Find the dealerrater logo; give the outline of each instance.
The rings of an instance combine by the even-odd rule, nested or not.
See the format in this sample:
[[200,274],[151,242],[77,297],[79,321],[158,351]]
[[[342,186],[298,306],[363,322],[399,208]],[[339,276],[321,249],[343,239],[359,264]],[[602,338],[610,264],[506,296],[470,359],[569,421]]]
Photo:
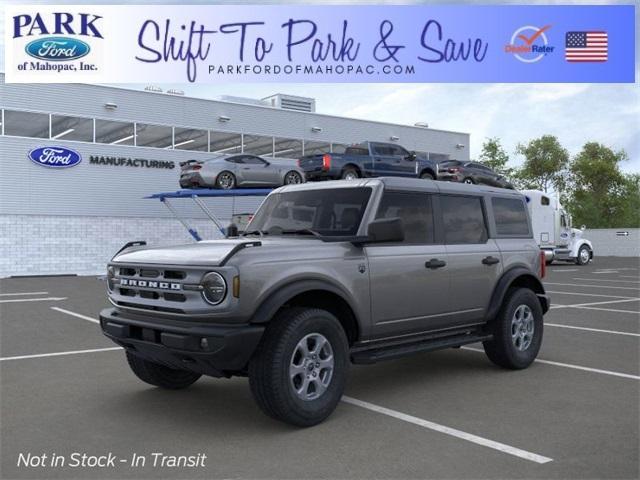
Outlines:
[[92,50],[89,42],[104,38],[100,30],[100,24],[101,16],[85,13],[54,12],[49,14],[42,13],[17,15],[13,17],[13,39],[29,42],[24,45],[24,52],[34,60],[21,61],[17,66],[19,71],[91,71],[95,72],[98,68],[96,63],[92,63],[88,56]]
[[551,25],[541,27],[531,26],[524,26],[517,29],[513,34],[508,44],[504,48],[505,52],[512,55],[521,62],[528,63],[534,63],[539,61],[547,55],[554,52],[555,47],[550,44],[546,33],[551,27]]

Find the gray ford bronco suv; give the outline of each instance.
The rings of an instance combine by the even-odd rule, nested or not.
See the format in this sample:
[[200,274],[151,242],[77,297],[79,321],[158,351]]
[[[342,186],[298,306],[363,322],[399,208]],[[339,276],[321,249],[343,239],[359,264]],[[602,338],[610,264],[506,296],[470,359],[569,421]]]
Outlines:
[[204,375],[216,377],[247,376],[254,398],[267,415],[298,426],[311,426],[322,421],[332,413],[344,392],[349,363],[368,364],[422,352],[481,342],[489,359],[503,368],[521,369],[531,365],[541,347],[544,314],[550,306],[540,279],[544,274],[544,262],[534,238],[524,196],[511,190],[417,179],[379,178],[286,186],[273,191],[260,206],[243,236],[170,247],[127,246],[108,264],[108,294],[113,307],[101,311],[100,322],[105,335],[124,348],[130,368],[144,382],[173,390],[187,387]]

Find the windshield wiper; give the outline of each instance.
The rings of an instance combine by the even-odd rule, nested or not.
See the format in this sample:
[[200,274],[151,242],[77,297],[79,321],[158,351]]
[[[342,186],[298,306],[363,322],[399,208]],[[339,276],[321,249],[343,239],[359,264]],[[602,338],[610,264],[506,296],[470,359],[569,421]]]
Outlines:
[[314,230],[307,228],[303,228],[305,229],[288,230],[284,230],[280,233],[283,234],[308,235],[312,235],[318,238],[324,238],[324,236],[318,232]]
[[259,230],[250,230],[252,231],[247,231],[243,232],[243,236],[253,235],[257,235],[262,236],[266,235],[270,232]]

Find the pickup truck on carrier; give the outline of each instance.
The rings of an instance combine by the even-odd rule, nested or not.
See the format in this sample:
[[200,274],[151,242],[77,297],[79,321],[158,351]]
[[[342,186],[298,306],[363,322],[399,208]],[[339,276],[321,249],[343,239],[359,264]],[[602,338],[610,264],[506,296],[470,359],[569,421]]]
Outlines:
[[411,152],[396,144],[375,142],[365,142],[347,147],[344,153],[328,153],[305,156],[298,161],[299,167],[304,170],[307,181],[339,179],[346,179],[351,180],[366,177],[395,176],[429,179],[436,179],[438,170],[436,162],[429,160],[425,155]]

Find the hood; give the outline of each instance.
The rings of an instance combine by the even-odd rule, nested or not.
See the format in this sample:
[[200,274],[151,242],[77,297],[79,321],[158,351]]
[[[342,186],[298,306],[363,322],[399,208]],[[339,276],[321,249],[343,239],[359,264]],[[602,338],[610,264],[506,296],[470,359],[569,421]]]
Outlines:
[[232,251],[238,245],[252,241],[243,239],[239,240],[224,240],[204,241],[193,244],[189,244],[173,246],[153,247],[141,247],[129,249],[115,256],[113,261],[118,263],[174,265],[208,265],[215,266],[220,264]]
[[[151,247],[139,247],[131,248],[115,256],[112,262],[135,264],[175,265],[192,266],[218,266],[232,253],[234,249],[242,244],[250,244],[258,242],[262,243],[260,247],[249,245],[249,248],[265,248],[277,246],[300,246],[301,237],[281,237],[261,238],[252,236],[247,238],[202,241],[197,243],[173,246]],[[319,239],[304,237],[304,241],[308,243],[308,247],[317,248]],[[242,248],[236,251],[241,252]]]
[[573,228],[571,229],[572,235],[572,237],[578,239],[582,238],[584,232],[580,229]]

